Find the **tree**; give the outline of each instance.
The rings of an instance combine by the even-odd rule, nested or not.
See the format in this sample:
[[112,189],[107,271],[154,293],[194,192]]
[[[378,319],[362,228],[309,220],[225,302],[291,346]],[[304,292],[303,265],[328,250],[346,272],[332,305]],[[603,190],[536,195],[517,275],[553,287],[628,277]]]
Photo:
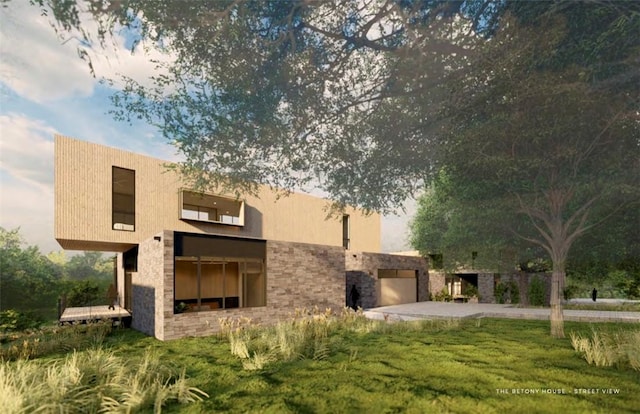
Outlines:
[[113,259],[109,257],[104,258],[101,252],[86,251],[81,254],[72,256],[65,265],[66,275],[72,280],[92,279],[113,280]]
[[[187,158],[181,169],[200,189],[223,187],[240,193],[255,190],[258,182],[286,190],[317,185],[341,205],[350,204],[377,211],[395,210],[413,190],[422,187],[431,159],[426,134],[432,123],[429,102],[439,99],[441,79],[447,71],[461,63],[451,55],[463,57],[477,40],[466,18],[460,18],[459,12],[481,16],[489,6],[466,5],[461,2],[421,1],[340,0],[331,2],[249,0],[184,2],[180,0],[115,2],[106,6],[97,1],[61,2],[41,0],[37,3],[55,17],[60,33],[84,38],[82,45],[98,43],[82,28],[83,9],[99,23],[98,39],[105,40],[104,34],[126,27],[135,47],[158,47],[176,59],[168,63],[158,63],[158,72],[152,79],[152,88],[131,79],[124,79],[124,88],[113,96],[115,117],[124,121],[139,117],[156,126]],[[83,58],[91,54],[82,47]]]
[[9,230],[0,227],[0,311],[12,309],[35,312],[41,317],[51,318],[55,313],[61,275],[61,270],[40,253],[36,246],[29,246],[23,247],[25,243],[19,233],[19,229]]
[[526,271],[529,267],[528,263],[539,262],[544,256],[543,251],[515,236],[513,229],[524,230],[521,221],[511,213],[508,197],[484,186],[476,180],[461,182],[442,170],[431,182],[429,186],[418,200],[418,208],[411,222],[410,244],[424,255],[442,254],[444,270],[455,271],[462,268],[471,269],[481,269],[493,272],[508,272],[518,269]]
[[[370,210],[389,211],[444,170],[452,180],[472,190],[473,174],[478,174],[481,189],[507,203],[504,211],[522,212],[530,225],[514,230],[523,238],[547,250],[554,263],[553,335],[562,336],[562,311],[557,299],[562,287],[567,254],[573,242],[593,225],[596,214],[621,195],[625,202],[635,196],[614,153],[630,161],[637,124],[633,110],[638,94],[638,4],[610,2],[505,2],[337,0],[333,2],[226,1],[188,2],[166,0],[104,3],[92,0],[77,3],[39,0],[41,7],[50,6],[62,32],[81,28],[78,3],[100,23],[99,37],[124,24],[135,44],[161,48],[175,57],[170,63],[160,63],[150,88],[129,78],[114,98],[116,119],[137,117],[157,125],[187,158],[181,169],[200,189],[226,187],[240,192],[255,190],[257,182],[287,189],[313,184],[321,188],[340,205],[351,204]],[[609,184],[626,192],[606,191]],[[627,172],[632,175],[638,163],[631,163]],[[482,192],[474,191],[472,199],[481,200]]]
[[[638,203],[639,172],[638,143],[639,131],[637,58],[639,50],[637,41],[615,62],[580,62],[572,54],[578,48],[569,46],[569,18],[561,13],[544,13],[530,26],[519,25],[515,19],[507,21],[472,63],[470,70],[458,79],[452,92],[459,97],[452,117],[455,121],[441,150],[440,166],[462,183],[475,183],[481,188],[491,188],[488,197],[500,195],[506,222],[515,222],[517,215],[524,217],[532,231],[522,233],[513,228],[514,235],[545,249],[552,263],[551,330],[553,336],[563,337],[562,297],[569,251],[576,240],[607,217],[630,205]],[[639,14],[623,16],[622,23],[633,22],[628,27],[639,28]],[[617,27],[605,26],[600,38],[608,39],[606,35]],[[600,22],[608,20],[600,16]],[[618,45],[608,44],[613,49]]]

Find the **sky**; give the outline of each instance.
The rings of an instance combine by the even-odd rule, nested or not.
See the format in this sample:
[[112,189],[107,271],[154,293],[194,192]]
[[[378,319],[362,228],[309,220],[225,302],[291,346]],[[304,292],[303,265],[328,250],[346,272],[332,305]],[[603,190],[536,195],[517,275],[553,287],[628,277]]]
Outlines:
[[[27,1],[13,0],[5,7],[0,7],[0,226],[8,230],[18,228],[28,245],[37,245],[43,253],[62,250],[55,240],[53,231],[54,213],[54,154],[53,135],[58,134],[172,161],[179,160],[176,151],[154,127],[141,123],[131,125],[114,120],[109,113],[111,106],[109,97],[115,90],[100,82],[101,78],[115,79],[124,74],[142,82],[155,70],[150,58],[161,59],[165,57],[138,50],[134,53],[124,47],[128,39],[116,36],[113,47],[91,54],[96,77],[92,76],[87,63],[79,58],[75,38],[64,42],[57,37],[46,16],[41,16],[38,8],[29,5]],[[408,251],[408,223],[415,209],[415,202],[409,200],[404,207],[406,212],[382,218],[382,251]]]

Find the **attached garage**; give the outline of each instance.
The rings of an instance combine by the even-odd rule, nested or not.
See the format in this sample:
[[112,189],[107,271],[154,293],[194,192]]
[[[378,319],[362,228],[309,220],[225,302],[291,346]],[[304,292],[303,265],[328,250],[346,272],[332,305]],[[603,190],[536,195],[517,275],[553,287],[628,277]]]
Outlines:
[[379,291],[379,295],[378,300],[379,306],[397,305],[398,304],[413,303],[418,301],[418,286],[417,271],[412,269],[411,270],[393,269],[378,269]]

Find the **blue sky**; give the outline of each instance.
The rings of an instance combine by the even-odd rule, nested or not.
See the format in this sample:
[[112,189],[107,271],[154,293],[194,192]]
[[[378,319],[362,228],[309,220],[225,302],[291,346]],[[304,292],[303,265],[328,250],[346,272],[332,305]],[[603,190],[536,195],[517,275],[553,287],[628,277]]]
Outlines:
[[[133,54],[125,48],[126,39],[116,37],[114,44],[122,46],[101,50],[91,56],[97,77],[92,77],[87,64],[78,58],[75,41],[63,42],[57,38],[46,17],[41,16],[38,9],[29,5],[27,1],[14,0],[0,10],[0,224],[7,230],[19,227],[28,244],[38,245],[43,253],[62,250],[53,237],[53,137],[55,133],[169,160],[177,160],[175,149],[164,140],[158,130],[143,123],[132,125],[115,121],[108,112],[110,108],[109,96],[114,91],[98,81],[101,77],[116,78],[118,74],[124,74],[142,82],[155,70],[148,58],[163,58],[157,55],[152,56],[139,49]],[[382,247],[384,251],[407,250],[407,222],[415,204],[409,201],[406,214],[382,218]]]

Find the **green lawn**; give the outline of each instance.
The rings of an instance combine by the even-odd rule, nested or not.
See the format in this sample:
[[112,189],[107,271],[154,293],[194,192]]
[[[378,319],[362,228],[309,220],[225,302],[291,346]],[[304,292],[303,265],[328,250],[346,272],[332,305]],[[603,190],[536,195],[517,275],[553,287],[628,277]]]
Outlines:
[[[160,354],[162,360],[178,367],[185,367],[190,384],[210,394],[208,399],[188,405],[167,405],[164,412],[208,413],[215,412],[312,413],[467,412],[480,413],[559,412],[566,413],[601,412],[612,413],[637,412],[640,408],[640,373],[627,367],[597,367],[590,365],[573,350],[569,339],[557,340],[550,338],[548,322],[484,319],[456,324],[423,324],[424,328],[405,329],[399,324],[371,333],[342,332],[329,334],[329,351],[319,361],[312,358],[270,363],[263,370],[249,371],[243,369],[242,361],[230,353],[229,341],[220,337],[198,338],[161,342],[132,331],[122,331],[109,337],[105,343],[117,354],[136,360],[149,348]],[[591,324],[566,323],[566,332],[589,334],[594,326],[600,330],[612,332],[639,328],[631,324]],[[577,394],[578,389],[590,390]],[[604,394],[610,388],[614,394]]]
[[[241,330],[231,323],[228,335],[161,342],[131,330],[117,329],[108,335],[110,324],[80,325],[4,336],[0,350],[9,361],[0,363],[0,406],[8,413],[29,413],[38,408],[43,412],[97,412],[101,407],[109,412],[151,412],[154,405],[162,404],[165,412],[209,413],[214,412],[291,413],[488,412],[613,413],[638,412],[640,407],[640,327],[636,324],[600,324],[566,323],[565,331],[586,338],[601,338],[592,350],[613,350],[620,353],[601,352],[596,355],[624,355],[615,360],[621,366],[599,367],[589,364],[572,347],[570,339],[550,339],[548,322],[489,319],[458,321],[426,321],[399,323],[367,320],[352,313],[336,317],[328,314],[300,315],[277,328],[261,329],[247,325]],[[201,401],[197,401],[202,394],[199,390],[209,395]]]

